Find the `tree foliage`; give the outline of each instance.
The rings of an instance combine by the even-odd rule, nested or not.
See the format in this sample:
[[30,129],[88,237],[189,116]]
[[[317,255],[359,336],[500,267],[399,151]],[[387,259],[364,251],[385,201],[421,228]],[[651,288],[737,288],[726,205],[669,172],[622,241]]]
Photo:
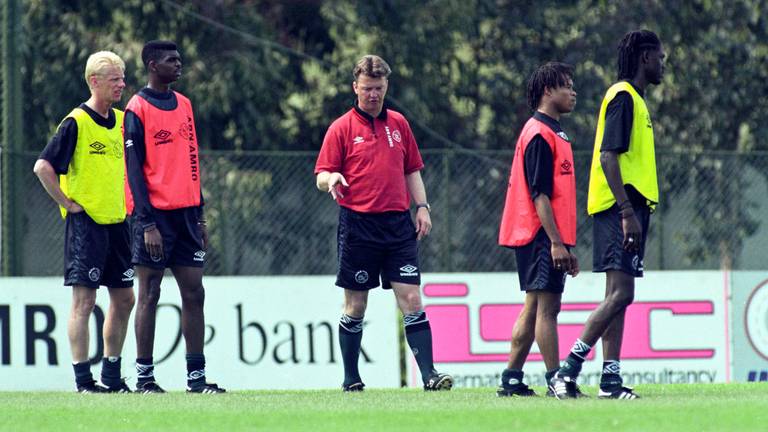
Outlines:
[[[728,258],[758,226],[747,199],[735,209],[722,198],[740,194],[744,186],[737,173],[721,172],[716,160],[700,152],[718,150],[745,152],[767,149],[768,117],[768,0],[623,1],[589,0],[560,1],[466,0],[384,0],[368,2],[345,0],[191,0],[187,1],[155,0],[26,0],[23,39],[26,149],[34,151],[41,149],[63,116],[88,96],[82,73],[88,54],[105,48],[116,52],[127,61],[127,97],[145,84],[145,73],[139,57],[142,45],[149,39],[173,39],[180,44],[185,73],[177,88],[193,100],[200,141],[204,148],[218,150],[318,150],[328,124],[348,108],[352,100],[351,69],[356,59],[366,53],[378,53],[390,62],[394,72],[390,80],[390,98],[395,108],[407,114],[421,148],[510,149],[520,128],[530,114],[525,102],[525,83],[535,66],[553,59],[576,65],[575,84],[580,97],[576,111],[563,121],[578,150],[592,149],[596,116],[604,90],[615,80],[616,44],[626,31],[642,27],[658,32],[668,53],[668,68],[663,84],[648,91],[647,97],[654,119],[658,150],[697,156],[680,159],[673,171],[683,174],[662,179],[662,188],[672,199],[695,188],[699,206],[724,206],[716,223],[738,227],[738,236],[709,229],[712,219],[693,220],[700,239],[680,239],[688,244],[687,253],[701,259],[714,252]],[[461,181],[481,195],[490,170]],[[291,185],[293,173],[272,173],[269,181]],[[253,174],[262,183],[264,176]]]

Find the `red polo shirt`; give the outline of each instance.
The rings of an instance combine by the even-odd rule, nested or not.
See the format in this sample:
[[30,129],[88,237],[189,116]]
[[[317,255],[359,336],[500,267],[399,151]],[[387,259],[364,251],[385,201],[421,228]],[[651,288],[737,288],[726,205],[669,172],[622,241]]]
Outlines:
[[352,109],[332,123],[325,136],[315,167],[315,174],[325,171],[332,172],[341,172],[350,186],[339,188],[344,197],[337,200],[339,204],[352,210],[367,213],[379,213],[387,211],[404,211],[410,207],[410,197],[406,185],[405,176],[422,169],[424,165],[409,124],[403,115],[395,111],[386,109],[375,119],[356,108]]

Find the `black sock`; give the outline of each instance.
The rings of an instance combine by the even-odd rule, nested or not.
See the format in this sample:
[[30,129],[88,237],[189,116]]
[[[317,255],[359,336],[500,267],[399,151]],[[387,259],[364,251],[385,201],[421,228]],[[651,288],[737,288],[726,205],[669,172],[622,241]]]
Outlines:
[[577,339],[572,348],[568,356],[562,364],[558,373],[559,376],[567,376],[573,378],[577,377],[581,370],[582,364],[589,354],[592,348],[592,347],[588,345],[579,339]]
[[502,373],[502,386],[506,388],[510,388],[518,386],[523,384],[523,380],[524,374],[522,370],[514,369],[505,369]]
[[205,357],[203,353],[196,354],[186,353],[187,373],[187,384],[189,387],[198,386],[206,383],[205,370]]
[[600,383],[600,387],[604,389],[620,387],[623,385],[623,381],[620,375],[620,362],[617,360],[609,360],[603,362],[603,366],[601,378]]
[[339,327],[339,341],[344,368],[344,385],[348,385],[361,382],[358,366],[358,362],[360,351],[363,326],[363,317],[358,318],[343,314],[341,317]]
[[549,370],[545,372],[545,377],[546,383],[548,386],[551,380],[559,370],[558,368],[550,370]]
[[403,317],[404,323],[405,335],[408,343],[414,356],[421,373],[423,382],[426,383],[431,375],[435,373],[433,361],[432,340],[431,326],[424,311],[414,312]]
[[105,357],[102,359],[101,382],[108,387],[115,387],[121,384],[121,357]]
[[154,372],[153,357],[147,358],[137,358],[136,362],[137,378],[137,386],[140,387],[144,384],[148,382],[155,381]]
[[74,363],[73,367],[75,375],[75,380],[77,385],[83,385],[95,382],[92,375],[89,362],[85,361],[86,362]]

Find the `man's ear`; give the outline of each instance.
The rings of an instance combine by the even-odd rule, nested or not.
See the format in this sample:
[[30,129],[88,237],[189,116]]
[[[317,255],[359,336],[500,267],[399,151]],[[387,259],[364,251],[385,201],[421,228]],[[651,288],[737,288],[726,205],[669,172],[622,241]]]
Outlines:
[[640,59],[641,63],[646,64],[650,63],[649,62],[649,58],[650,52],[649,50],[643,50],[641,54],[641,58]]

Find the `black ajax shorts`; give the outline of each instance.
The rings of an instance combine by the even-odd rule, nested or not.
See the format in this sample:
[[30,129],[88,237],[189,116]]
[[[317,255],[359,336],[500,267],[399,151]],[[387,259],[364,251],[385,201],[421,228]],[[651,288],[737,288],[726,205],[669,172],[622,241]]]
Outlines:
[[635,277],[642,277],[644,269],[643,261],[650,220],[650,208],[644,205],[634,205],[634,212],[639,220],[642,230],[642,238],[639,251],[635,253],[624,250],[622,246],[624,237],[621,217],[617,204],[612,207],[593,216],[593,272],[605,272],[611,270],[619,270]]
[[130,261],[130,234],[128,222],[105,225],[98,224],[85,212],[67,214],[65,222],[65,253],[64,257],[65,271],[65,277],[64,286],[85,286],[91,288],[98,289],[101,285],[113,288],[128,288],[133,286],[134,271]]
[[144,238],[144,231],[140,223],[132,223],[133,238],[132,249],[132,264],[156,268],[162,268],[179,266],[192,267],[203,267],[206,253],[203,248],[202,232],[198,224],[198,216],[199,210],[196,206],[172,210],[159,210],[155,209],[154,213],[156,225],[163,239],[163,257],[152,257],[146,249]]
[[566,272],[555,269],[551,253],[551,242],[543,228],[540,228],[533,240],[529,244],[515,248],[516,260],[521,291],[542,291],[556,293],[563,293],[566,276]]
[[336,285],[345,289],[358,290],[367,290],[378,287],[381,279],[383,288],[387,289],[391,288],[391,282],[417,285],[421,284],[418,254],[418,245],[415,227],[409,211],[396,211],[372,214],[356,212],[340,206],[339,222],[337,234],[339,266],[337,276]]

